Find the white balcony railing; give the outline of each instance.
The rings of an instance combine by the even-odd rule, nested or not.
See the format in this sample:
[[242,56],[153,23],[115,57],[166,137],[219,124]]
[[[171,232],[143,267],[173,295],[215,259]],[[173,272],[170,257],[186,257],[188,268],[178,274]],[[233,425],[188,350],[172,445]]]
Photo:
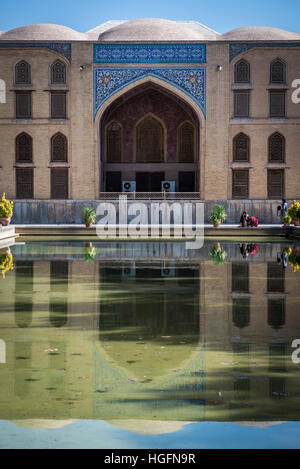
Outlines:
[[200,192],[99,192],[99,200],[117,200],[121,196],[126,195],[128,200],[200,200]]

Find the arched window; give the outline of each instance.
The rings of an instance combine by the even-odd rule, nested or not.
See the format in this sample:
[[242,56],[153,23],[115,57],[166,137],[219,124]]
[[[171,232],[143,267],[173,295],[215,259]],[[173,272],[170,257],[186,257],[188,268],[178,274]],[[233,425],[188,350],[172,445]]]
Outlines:
[[67,299],[65,298],[61,298],[57,301],[58,300],[51,300],[49,309],[50,313],[50,322],[52,326],[57,327],[62,327],[67,323],[68,317],[68,306]]
[[68,145],[67,143],[67,139],[63,134],[59,133],[56,133],[51,139],[51,162],[67,162],[67,149]]
[[235,64],[234,75],[234,79],[235,83],[249,83],[250,81],[250,65],[246,60],[242,59]]
[[270,136],[268,140],[268,144],[269,162],[284,162],[285,160],[285,137],[279,133],[277,132]]
[[31,67],[26,61],[22,60],[15,65],[15,85],[31,84]]
[[273,329],[277,330],[281,328],[281,327],[285,325],[285,298],[269,298],[268,301],[268,323]]
[[270,82],[273,83],[286,83],[286,65],[283,61],[279,59],[275,59],[275,60],[271,62],[270,69]]
[[6,363],[6,342],[2,339],[0,339],[0,363]]
[[51,83],[54,84],[65,84],[66,82],[66,68],[65,64],[58,60],[51,65]]
[[178,136],[178,145],[179,151],[178,158],[179,162],[185,163],[194,162],[195,158],[195,132],[194,127],[190,122],[185,122],[179,127]]
[[243,297],[240,298],[233,298],[232,301],[232,319],[234,326],[239,328],[241,329],[245,327],[248,327],[250,323],[250,298]]
[[250,140],[248,136],[243,133],[239,133],[238,135],[234,137],[233,142],[233,161],[242,162],[248,162],[250,157]]
[[106,161],[110,163],[116,163],[121,162],[122,158],[122,129],[121,125],[116,122],[113,122],[107,126],[106,131]]
[[5,104],[6,102],[6,85],[4,80],[0,79],[0,104]]
[[136,162],[164,162],[164,130],[162,125],[157,119],[150,115],[144,118],[136,127]]
[[28,134],[23,132],[16,137],[16,162],[26,162],[31,163],[32,161],[32,139]]

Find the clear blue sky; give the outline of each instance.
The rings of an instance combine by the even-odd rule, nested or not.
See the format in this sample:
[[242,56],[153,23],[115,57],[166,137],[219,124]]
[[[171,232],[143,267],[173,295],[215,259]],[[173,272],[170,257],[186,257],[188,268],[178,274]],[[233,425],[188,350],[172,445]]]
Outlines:
[[132,19],[148,17],[152,17],[175,20],[196,20],[221,33],[225,32],[238,27],[256,25],[275,27],[300,33],[300,0],[176,0],[52,0],[48,2],[41,0],[0,0],[0,30],[5,30],[24,25],[38,23],[52,23],[65,25],[77,30],[84,32],[110,19]]

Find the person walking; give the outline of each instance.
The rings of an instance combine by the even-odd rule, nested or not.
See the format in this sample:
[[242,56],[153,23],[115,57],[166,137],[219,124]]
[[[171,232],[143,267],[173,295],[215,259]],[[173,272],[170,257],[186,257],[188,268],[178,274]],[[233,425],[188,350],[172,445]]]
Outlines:
[[283,218],[288,214],[288,209],[287,202],[284,198],[282,201],[281,210],[281,214]]
[[288,214],[288,210],[287,201],[284,199],[282,199],[282,204],[277,207],[277,215],[282,217],[283,218]]

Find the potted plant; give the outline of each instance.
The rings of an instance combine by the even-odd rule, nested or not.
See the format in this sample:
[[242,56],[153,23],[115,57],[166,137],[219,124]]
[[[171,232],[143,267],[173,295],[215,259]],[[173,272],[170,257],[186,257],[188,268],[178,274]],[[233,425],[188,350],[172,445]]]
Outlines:
[[94,209],[90,208],[84,208],[83,211],[82,216],[84,224],[85,222],[86,227],[92,227],[92,226],[96,219],[96,213]]
[[293,222],[295,226],[300,226],[300,202],[298,202],[294,200],[292,205],[288,209],[288,214],[292,219]]
[[297,247],[294,247],[292,251],[289,255],[288,260],[289,263],[292,267],[294,272],[298,271],[300,268],[300,247],[296,246]]
[[210,256],[211,260],[216,264],[214,265],[220,265],[225,263],[227,257],[227,253],[225,249],[221,248],[220,243],[218,243],[212,247],[210,251]]
[[13,262],[13,256],[9,248],[5,248],[0,250],[0,271],[2,275],[3,279],[5,279],[5,275],[9,270],[13,270],[14,269]]
[[0,222],[3,226],[7,226],[10,224],[11,218],[13,214],[13,202],[10,201],[5,198],[5,193],[3,193],[2,198],[0,202]]
[[224,206],[219,205],[215,205],[213,209],[210,214],[210,220],[214,227],[218,228],[219,227],[221,223],[225,221],[227,217],[226,211]]
[[290,215],[286,215],[283,219],[284,226],[290,226],[290,224],[292,220],[291,216]]
[[85,244],[84,253],[85,251],[85,256],[84,258],[85,262],[90,262],[94,261],[96,256],[97,252],[96,248],[92,245],[94,244],[90,242]]

